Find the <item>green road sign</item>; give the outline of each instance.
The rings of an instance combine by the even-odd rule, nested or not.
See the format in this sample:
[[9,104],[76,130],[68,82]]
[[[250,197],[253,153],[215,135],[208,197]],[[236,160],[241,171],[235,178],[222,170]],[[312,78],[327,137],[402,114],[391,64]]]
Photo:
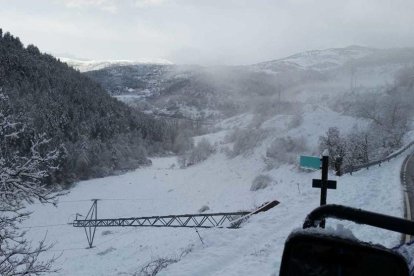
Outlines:
[[321,160],[319,157],[307,156],[300,156],[300,167],[319,170],[321,167]]

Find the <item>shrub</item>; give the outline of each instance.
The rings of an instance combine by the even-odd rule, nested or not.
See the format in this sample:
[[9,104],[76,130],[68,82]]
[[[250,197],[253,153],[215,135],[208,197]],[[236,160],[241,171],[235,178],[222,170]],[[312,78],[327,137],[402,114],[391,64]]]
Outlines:
[[288,124],[288,128],[291,129],[299,127],[303,122],[303,116],[300,114],[296,114],[298,115],[294,115],[290,122]]
[[160,271],[164,269],[169,265],[175,263],[179,261],[179,259],[171,258],[159,258],[149,263],[140,270],[135,276],[153,276],[157,275]]
[[186,152],[184,151],[190,150],[193,146],[193,141],[191,135],[192,134],[188,132],[190,131],[182,130],[177,136],[174,141],[173,146],[172,148],[173,152],[180,154]]
[[229,153],[230,157],[235,157],[242,154],[245,155],[251,154],[252,150],[256,147],[265,139],[267,135],[267,131],[260,129],[235,129],[232,134],[229,135],[226,140],[234,143],[233,148]]
[[132,275],[136,276],[154,276],[158,274],[161,270],[165,269],[168,265],[179,262],[181,259],[192,251],[193,245],[191,245],[183,250],[179,256],[175,257],[162,257],[154,260],[150,262],[146,265],[141,268],[139,272],[138,272]]
[[214,146],[210,144],[210,143],[207,139],[203,138],[203,139],[199,141],[195,147],[191,150],[179,157],[178,162],[179,163],[181,167],[186,167],[197,164],[205,160],[212,154],[216,151],[215,150]]
[[269,186],[274,182],[273,180],[270,176],[266,175],[258,175],[253,181],[251,186],[250,191],[256,191],[260,189],[263,189]]
[[268,164],[268,168],[271,169],[275,167],[280,163],[292,164],[296,162],[297,156],[300,153],[306,151],[306,143],[304,137],[295,138],[289,137],[283,137],[277,138],[273,141],[269,147],[266,152],[266,163]]

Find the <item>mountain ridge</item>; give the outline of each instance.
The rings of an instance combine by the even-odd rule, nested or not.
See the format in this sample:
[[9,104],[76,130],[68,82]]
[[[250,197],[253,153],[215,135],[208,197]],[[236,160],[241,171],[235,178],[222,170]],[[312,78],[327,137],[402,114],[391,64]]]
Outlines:
[[[393,82],[395,74],[404,67],[414,65],[414,48],[390,49],[377,49],[353,45],[345,48],[334,48],[323,50],[317,50],[299,53],[282,59],[245,66],[219,66],[211,67],[196,65],[191,66],[183,65],[159,65],[145,64],[125,66],[114,66],[84,73],[101,84],[110,94],[127,103],[136,106],[145,113],[160,114],[171,116],[212,119],[212,117],[233,115],[247,109],[256,108],[256,102],[265,97],[269,97],[266,102],[272,101],[277,102],[281,100],[286,101],[305,90],[308,85],[317,86],[324,92],[329,85],[334,93],[342,93],[357,89],[369,89],[386,86]],[[310,97],[310,93],[306,92],[305,96]]]
[[56,56],[60,61],[65,63],[70,66],[80,71],[80,72],[84,72],[103,69],[109,67],[118,66],[141,65],[147,64],[162,65],[169,65],[174,64],[170,61],[165,59],[158,58],[156,59],[151,59],[129,60],[98,60],[78,59],[67,57]]
[[[156,152],[163,152],[163,145],[171,145],[171,140],[164,144],[166,136],[174,137],[164,122],[135,110],[112,97],[96,82],[65,64],[60,62],[51,55],[41,53],[37,47],[32,45],[24,47],[19,38],[14,36],[7,32],[3,35],[0,28],[0,94],[4,94],[8,101],[12,114],[33,133],[44,135],[52,140],[49,144],[50,148],[64,148],[65,157],[61,159],[60,170],[51,181],[57,183],[62,182],[69,183],[75,180],[101,176],[128,169],[148,164],[147,153]],[[19,149],[22,153],[31,150],[26,148]]]

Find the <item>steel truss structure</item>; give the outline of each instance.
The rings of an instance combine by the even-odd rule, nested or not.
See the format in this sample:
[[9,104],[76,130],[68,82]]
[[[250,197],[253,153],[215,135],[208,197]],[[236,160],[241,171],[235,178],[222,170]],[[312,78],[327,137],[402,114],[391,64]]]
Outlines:
[[75,220],[73,223],[73,227],[126,227],[130,226],[135,227],[170,227],[209,228],[221,226],[226,222],[231,223],[226,228],[237,228],[238,224],[231,224],[232,221],[236,220],[245,215],[249,214],[249,212],[235,212],[231,213],[220,213],[198,214],[174,215],[161,216],[143,217],[122,218],[110,219]]
[[91,207],[84,220],[75,219],[72,224],[75,227],[83,227],[85,231],[90,249],[92,248],[96,230],[97,227],[173,227],[196,228],[212,228],[216,227],[231,228],[239,228],[241,223],[251,215],[260,212],[265,211],[275,206],[280,202],[274,201],[265,204],[260,208],[253,212],[242,211],[238,212],[213,213],[197,214],[172,215],[160,216],[136,217],[127,218],[99,219],[97,217],[97,203],[98,199],[94,199]]

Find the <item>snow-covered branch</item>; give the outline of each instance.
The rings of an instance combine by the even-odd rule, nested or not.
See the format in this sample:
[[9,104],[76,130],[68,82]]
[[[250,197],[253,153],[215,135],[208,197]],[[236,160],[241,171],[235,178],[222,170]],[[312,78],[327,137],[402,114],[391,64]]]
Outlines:
[[46,146],[50,141],[42,135],[37,136],[27,131],[25,125],[18,122],[9,111],[7,99],[4,95],[0,94],[0,106],[3,110],[0,114],[0,235],[0,275],[39,275],[47,272],[51,272],[54,259],[42,262],[38,260],[39,255],[52,247],[46,245],[43,239],[36,247],[32,248],[30,243],[24,238],[25,233],[19,229],[19,224],[31,214],[24,210],[24,202],[31,203],[35,200],[45,203],[55,201],[58,193],[46,184],[45,179],[56,166],[56,162],[60,153],[56,150],[48,151]]

